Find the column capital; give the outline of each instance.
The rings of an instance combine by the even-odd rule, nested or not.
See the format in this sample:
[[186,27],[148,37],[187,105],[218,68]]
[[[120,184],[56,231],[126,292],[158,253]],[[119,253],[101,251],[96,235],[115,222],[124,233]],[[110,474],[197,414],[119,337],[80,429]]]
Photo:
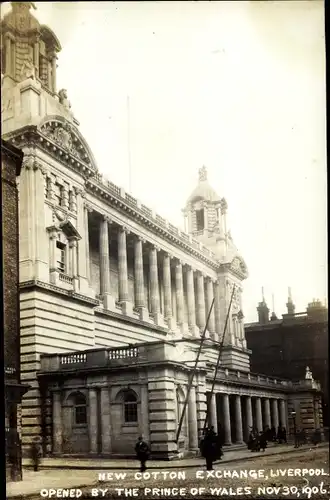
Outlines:
[[74,187],[74,192],[75,190],[76,195],[80,195],[83,199],[84,198],[86,197],[86,193],[82,188],[78,187]]
[[162,249],[158,246],[152,243],[151,245],[150,243],[150,248],[151,250],[155,250],[156,252],[160,252],[161,250]]
[[94,211],[93,207],[90,204],[86,203],[84,205],[85,210],[90,213],[93,213]]
[[106,223],[111,224],[113,222],[111,218],[108,215],[102,214],[102,221],[104,222],[108,222]]
[[127,226],[123,225],[124,226],[119,226],[119,232],[126,233],[127,235],[130,234],[130,230]]
[[143,244],[147,243],[146,242],[145,238],[144,238],[140,235],[133,235],[135,236],[135,240],[138,242],[141,242]]
[[181,266],[181,268],[184,264],[182,260],[181,259],[177,259],[176,257],[175,261],[176,259],[175,266],[177,267]]
[[174,258],[173,255],[166,251],[162,252],[164,253],[164,257],[169,258],[171,260]]

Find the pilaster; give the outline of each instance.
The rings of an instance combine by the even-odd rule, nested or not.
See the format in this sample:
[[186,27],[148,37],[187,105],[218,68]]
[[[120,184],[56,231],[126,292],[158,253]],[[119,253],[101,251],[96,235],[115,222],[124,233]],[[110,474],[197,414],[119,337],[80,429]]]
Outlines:
[[[206,314],[206,318],[209,314],[210,310],[213,300],[214,296],[213,284],[212,280],[208,276],[207,280],[206,299],[207,309]],[[215,336],[215,312],[214,303],[211,313],[209,317],[208,328],[208,330],[212,339],[217,340]]]
[[52,450],[54,454],[60,454],[62,451],[63,436],[62,433],[62,413],[61,394],[60,390],[54,390],[53,393],[52,417],[53,425],[53,450]]
[[198,436],[197,417],[196,394],[196,390],[195,386],[192,386],[190,391],[188,403],[188,417],[189,439],[189,446],[190,450],[194,451],[198,451]]
[[102,448],[102,454],[107,454],[111,452],[111,423],[110,408],[109,387],[102,387],[100,393],[101,420],[101,426]]
[[77,229],[81,237],[81,239],[78,244],[79,251],[78,252],[78,272],[80,293],[84,295],[92,295],[92,292],[89,286],[88,265],[89,259],[87,262],[87,251],[89,255],[89,245],[88,226],[86,226],[87,209],[85,204],[84,206],[84,201],[85,193],[81,190],[77,190]]
[[96,388],[89,388],[89,413],[88,424],[90,444],[90,454],[98,454],[98,411],[97,396],[98,396]]

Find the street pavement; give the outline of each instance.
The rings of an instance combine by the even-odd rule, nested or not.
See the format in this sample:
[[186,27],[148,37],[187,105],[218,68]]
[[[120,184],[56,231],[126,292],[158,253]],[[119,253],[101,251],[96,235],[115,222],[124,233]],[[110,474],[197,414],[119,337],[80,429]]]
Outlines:
[[[23,459],[23,480],[19,482],[11,482],[7,483],[6,499],[11,498],[12,500],[27,499],[36,495],[40,498],[40,491],[45,488],[80,488],[100,484],[97,471],[116,471],[131,470],[135,472],[139,470],[139,463],[135,460],[91,459],[57,458],[46,458],[41,460],[41,468],[37,473],[25,467],[29,465],[28,459]],[[246,449],[226,451],[222,460],[217,463],[221,464],[240,462],[246,462],[252,460],[273,455],[283,455],[295,452],[309,452],[310,446],[303,446],[296,451],[292,445],[277,445],[271,446],[264,452],[253,453]],[[170,470],[192,468],[201,469],[205,469],[205,461],[200,458],[191,458],[191,459],[168,461],[148,461],[148,469]],[[330,444],[326,443],[318,446],[318,448],[327,449]]]

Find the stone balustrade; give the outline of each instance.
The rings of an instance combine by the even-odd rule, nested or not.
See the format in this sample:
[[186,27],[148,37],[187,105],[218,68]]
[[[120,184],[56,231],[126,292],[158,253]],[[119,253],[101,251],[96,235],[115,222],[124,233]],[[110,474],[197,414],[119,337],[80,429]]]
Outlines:
[[211,260],[216,260],[216,257],[214,253],[196,239],[191,237],[183,231],[175,226],[159,215],[153,212],[153,210],[142,204],[135,198],[129,194],[125,192],[125,190],[117,186],[103,177],[103,175],[96,173],[90,181],[101,184],[103,188],[110,191],[118,200],[127,205],[134,208],[137,212],[151,219],[154,219],[155,223],[166,230],[184,243],[190,245],[193,249],[197,250],[206,257]]

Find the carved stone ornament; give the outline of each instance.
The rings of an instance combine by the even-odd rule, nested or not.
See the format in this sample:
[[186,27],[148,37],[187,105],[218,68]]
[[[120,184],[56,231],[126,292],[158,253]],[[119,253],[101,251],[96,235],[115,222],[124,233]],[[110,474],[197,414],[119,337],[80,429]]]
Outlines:
[[21,76],[22,80],[28,79],[30,78],[34,80],[35,78],[35,67],[32,60],[31,56],[27,56],[29,57],[24,61],[21,71]]
[[68,110],[72,109],[71,108],[71,104],[69,100],[68,101],[67,91],[66,89],[62,89],[58,92],[59,100],[60,104],[61,104]]
[[44,124],[41,128],[42,133],[57,144],[79,160],[84,162],[90,164],[89,156],[85,148],[79,139],[74,133],[71,127],[68,123],[61,123],[53,121]]

